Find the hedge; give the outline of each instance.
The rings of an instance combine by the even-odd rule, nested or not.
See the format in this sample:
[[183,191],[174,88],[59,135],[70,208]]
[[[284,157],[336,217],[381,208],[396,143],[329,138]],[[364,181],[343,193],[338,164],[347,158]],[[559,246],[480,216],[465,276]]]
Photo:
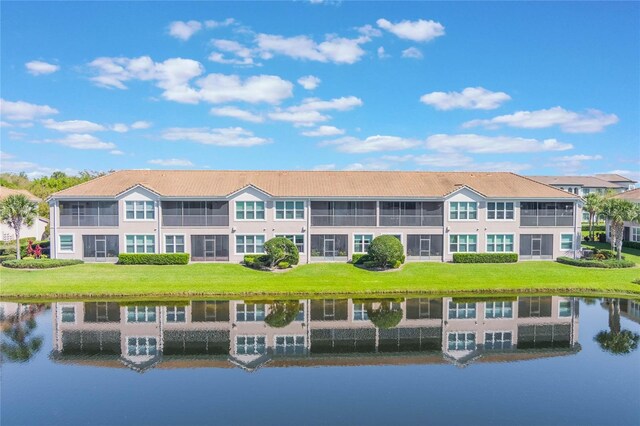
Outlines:
[[[34,248],[38,245],[40,245],[42,252],[42,254],[49,255],[50,255],[50,241],[47,240],[43,241],[36,241],[32,239],[27,239],[34,242],[32,242],[32,247]],[[28,240],[26,244],[21,244],[21,257],[23,257],[27,256],[27,254]]]
[[260,269],[269,268],[270,264],[270,259],[268,255],[245,255],[243,261],[246,266],[256,269]]
[[623,242],[623,247],[629,248],[636,249],[640,250],[640,242],[624,241]]
[[352,256],[351,263],[357,265],[362,265],[364,262],[373,260],[372,257],[367,254],[361,253],[354,253]]
[[16,255],[14,254],[7,254],[5,255],[0,255],[0,263],[1,263],[7,260],[14,260],[16,259]]
[[518,253],[453,253],[453,262],[456,263],[514,263],[518,261]]
[[635,262],[624,260],[619,261],[615,259],[600,261],[596,260],[578,259],[574,259],[567,257],[562,256],[556,259],[558,263],[566,264],[572,266],[592,268],[603,268],[607,269],[618,268],[627,268],[635,266]]
[[25,269],[44,269],[75,265],[85,263],[81,260],[71,259],[22,259],[20,260],[5,260],[1,265],[8,268]]
[[190,255],[186,253],[150,254],[121,253],[118,257],[118,264],[125,265],[185,265],[189,263]]

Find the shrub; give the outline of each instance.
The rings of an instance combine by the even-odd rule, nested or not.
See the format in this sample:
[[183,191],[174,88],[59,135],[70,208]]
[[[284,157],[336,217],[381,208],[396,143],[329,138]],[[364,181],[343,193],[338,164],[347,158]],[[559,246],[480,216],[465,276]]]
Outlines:
[[393,265],[392,267],[395,269],[401,268],[400,267],[402,264],[403,263],[399,260],[397,260]]
[[518,261],[518,253],[453,253],[453,262],[456,263],[514,263]]
[[186,253],[149,254],[120,253],[118,257],[118,264],[125,265],[184,265],[188,264],[190,255]]
[[251,266],[250,267],[254,266],[256,257],[255,255],[245,255],[243,259],[243,263],[247,266]]
[[578,267],[599,268],[604,268],[608,269],[617,268],[627,268],[635,266],[635,262],[624,260],[618,261],[617,259],[599,260],[574,259],[565,256],[557,258],[557,262],[560,263]]
[[631,248],[640,250],[640,242],[624,241],[623,242],[623,247]]
[[243,262],[246,266],[251,268],[260,270],[263,269],[270,269],[271,265],[269,256],[265,255],[245,255]]
[[352,264],[357,265],[363,265],[364,263],[369,261],[373,261],[373,259],[370,255],[361,253],[357,253],[352,255]]
[[[31,238],[27,240],[26,244],[21,244],[21,257],[23,257],[36,254],[37,247],[39,247],[40,255],[44,254],[49,255],[50,253],[50,241],[35,241]],[[15,249],[13,251],[15,254]]]
[[280,301],[272,303],[271,305],[269,314],[265,317],[264,322],[271,327],[276,328],[281,328],[286,326],[295,320],[300,310],[300,302],[296,300],[294,301]]
[[16,258],[15,254],[3,254],[5,255],[0,255],[0,263],[1,263],[6,260],[15,260]]
[[272,267],[276,266],[279,262],[286,262],[292,265],[297,265],[299,262],[299,253],[297,248],[293,242],[286,238],[282,237],[276,237],[267,241],[264,245],[265,252],[269,259],[269,266]]
[[290,267],[290,264],[288,262],[282,261],[278,263],[277,266],[278,269],[286,269]]
[[383,301],[378,308],[374,309],[371,303],[367,304],[366,308],[369,319],[376,327],[383,329],[387,329],[396,327],[402,319],[403,315],[403,310],[397,306],[394,307],[392,303],[387,301]]
[[364,267],[370,269],[376,268],[379,267],[379,263],[377,261],[373,260],[365,260],[367,261],[362,261],[360,264]]
[[44,269],[75,265],[85,263],[81,260],[73,259],[32,259],[10,260],[6,260],[2,262],[2,266],[9,268],[24,269]]
[[370,261],[376,262],[376,266],[384,268],[392,267],[398,260],[401,264],[404,260],[404,249],[402,244],[395,236],[389,235],[382,235],[373,239],[368,249],[368,254],[371,258]]

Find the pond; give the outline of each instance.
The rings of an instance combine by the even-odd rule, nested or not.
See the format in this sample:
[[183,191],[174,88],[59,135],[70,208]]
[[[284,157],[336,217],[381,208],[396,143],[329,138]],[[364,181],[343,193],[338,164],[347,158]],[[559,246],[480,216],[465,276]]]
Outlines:
[[357,299],[138,301],[64,301],[48,304],[0,303],[2,326],[1,425],[55,425],[298,424],[374,424],[601,425],[637,425],[640,417],[640,301],[620,299],[584,299],[575,297],[524,295],[500,298],[472,297]]

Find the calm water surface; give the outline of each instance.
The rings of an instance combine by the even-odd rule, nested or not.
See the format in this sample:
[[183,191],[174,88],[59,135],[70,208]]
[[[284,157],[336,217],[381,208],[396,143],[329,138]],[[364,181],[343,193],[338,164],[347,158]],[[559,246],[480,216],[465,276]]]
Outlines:
[[295,300],[283,301],[204,300],[185,302],[61,302],[44,305],[0,303],[2,324],[1,425],[62,425],[297,424],[421,424],[640,425],[640,351],[636,349],[640,333],[640,302],[621,299],[582,299],[571,297],[520,297],[493,299],[484,298]]

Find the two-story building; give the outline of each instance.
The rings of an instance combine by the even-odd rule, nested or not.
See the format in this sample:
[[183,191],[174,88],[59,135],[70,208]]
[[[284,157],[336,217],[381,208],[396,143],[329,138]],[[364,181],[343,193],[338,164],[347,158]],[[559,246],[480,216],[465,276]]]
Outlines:
[[581,197],[512,173],[436,172],[246,171],[170,171],[126,170],[109,174],[54,194],[50,197],[52,257],[82,259],[86,261],[115,261],[119,253],[190,253],[192,261],[240,262],[246,254],[263,254],[265,241],[277,236],[285,236],[296,244],[301,254],[301,263],[320,261],[348,261],[354,253],[365,253],[374,237],[387,234],[396,236],[403,244],[408,260],[450,261],[456,252],[516,252],[523,259],[553,259],[559,256],[577,256],[579,252]]
[[[623,239],[624,241],[628,241],[640,243],[640,223],[629,221],[624,222]],[[640,188],[628,191],[616,195],[615,198],[626,200],[636,204],[640,206]],[[609,221],[606,221],[606,234],[609,239],[611,234],[610,225]]]

